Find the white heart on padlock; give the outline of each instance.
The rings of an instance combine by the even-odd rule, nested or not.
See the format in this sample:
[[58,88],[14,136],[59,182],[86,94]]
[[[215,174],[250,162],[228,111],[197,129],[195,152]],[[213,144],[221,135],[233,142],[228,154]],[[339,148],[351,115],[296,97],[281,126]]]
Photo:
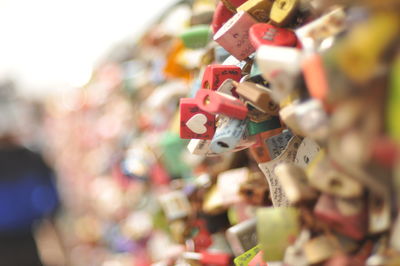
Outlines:
[[192,131],[197,134],[204,134],[207,130],[208,129],[204,126],[207,122],[207,118],[204,114],[198,113],[190,118],[186,123],[186,126]]

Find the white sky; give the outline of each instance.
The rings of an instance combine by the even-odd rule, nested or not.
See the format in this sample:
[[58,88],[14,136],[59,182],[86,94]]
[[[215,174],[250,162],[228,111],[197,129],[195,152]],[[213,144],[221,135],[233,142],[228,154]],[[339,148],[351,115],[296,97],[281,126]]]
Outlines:
[[0,0],[0,78],[10,74],[18,79],[25,91],[36,94],[56,90],[64,89],[82,84],[89,78],[92,67],[114,44],[122,40],[133,38],[140,32],[166,8],[177,0],[58,0]]

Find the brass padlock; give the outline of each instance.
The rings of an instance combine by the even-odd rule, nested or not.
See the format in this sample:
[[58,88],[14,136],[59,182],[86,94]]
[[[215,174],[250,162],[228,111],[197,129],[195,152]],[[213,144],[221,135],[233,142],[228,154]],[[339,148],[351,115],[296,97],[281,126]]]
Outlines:
[[270,115],[277,115],[279,111],[279,106],[272,101],[271,95],[271,91],[267,88],[266,88],[261,85],[250,82],[244,81],[246,82],[236,83],[236,92],[243,98],[247,101],[257,109],[261,111]]
[[258,21],[260,22],[264,22],[268,21],[269,17],[269,15],[273,2],[272,0],[249,0],[247,1],[237,8],[238,11],[243,11],[247,12],[252,16]]
[[275,0],[275,1],[272,6],[270,16],[271,21],[278,26],[283,27],[283,26],[287,26],[291,21],[295,14],[298,9],[300,2],[299,0]]

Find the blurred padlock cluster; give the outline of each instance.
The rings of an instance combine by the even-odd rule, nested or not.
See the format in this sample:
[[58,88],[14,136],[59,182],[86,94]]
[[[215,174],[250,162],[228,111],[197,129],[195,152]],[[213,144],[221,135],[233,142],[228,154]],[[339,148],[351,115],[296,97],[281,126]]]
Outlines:
[[52,157],[61,175],[60,183],[68,210],[63,221],[72,265],[280,265],[295,266],[318,265],[400,265],[400,149],[400,2],[395,0],[333,1],[329,0],[195,0],[179,2],[168,10],[136,41],[121,44],[98,66],[92,79],[86,86],[49,105],[47,123],[53,150]]

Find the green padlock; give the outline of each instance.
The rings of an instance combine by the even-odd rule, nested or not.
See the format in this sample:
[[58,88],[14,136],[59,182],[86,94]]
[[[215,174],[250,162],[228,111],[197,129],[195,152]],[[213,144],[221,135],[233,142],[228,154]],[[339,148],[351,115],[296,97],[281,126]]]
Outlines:
[[293,207],[267,207],[257,209],[257,231],[259,243],[263,252],[263,260],[269,262],[278,261],[282,261],[287,247],[294,243],[295,240],[300,231],[299,210]]
[[196,49],[203,48],[208,44],[211,39],[212,33],[211,28],[207,25],[197,25],[188,29],[180,35],[185,47],[191,49]]
[[278,116],[272,116],[272,118],[258,123],[250,120],[247,125],[247,129],[250,136],[254,135],[267,131],[279,128],[281,127],[281,124]]

